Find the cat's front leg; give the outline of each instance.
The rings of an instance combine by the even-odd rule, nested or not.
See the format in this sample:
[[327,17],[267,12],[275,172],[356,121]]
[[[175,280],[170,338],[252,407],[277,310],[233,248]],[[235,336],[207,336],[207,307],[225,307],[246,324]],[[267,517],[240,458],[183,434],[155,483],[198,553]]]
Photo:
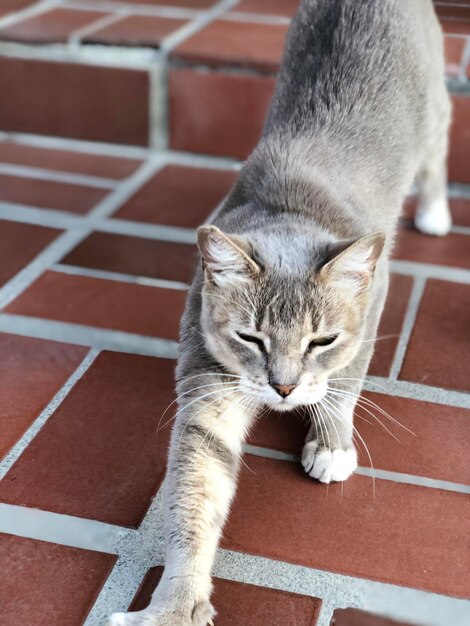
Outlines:
[[323,398],[321,405],[317,405],[314,412],[315,418],[312,423],[303,448],[301,460],[305,471],[308,475],[324,483],[345,481],[357,469],[357,455],[353,440],[353,412],[354,400],[348,396],[348,400],[334,396]]
[[[362,389],[363,383],[373,351],[373,341],[365,340],[357,356],[349,366],[330,376],[326,395],[311,409],[312,423],[302,453],[301,461],[306,473],[323,483],[338,482],[345,481],[357,469],[357,454],[353,438],[355,430],[354,423],[354,410]],[[371,333],[375,334],[386,294],[387,284],[385,279],[375,305],[370,312],[368,322]]]
[[211,572],[219,539],[235,491],[242,444],[252,416],[244,407],[244,397],[231,385],[220,381],[220,389],[211,377],[206,385],[200,384],[206,393],[197,395],[185,393],[185,405],[180,407],[172,434],[168,470],[165,482],[165,524],[166,558],[164,574],[148,608],[137,613],[116,614],[111,617],[109,626],[207,626],[215,613],[209,599],[212,591]]

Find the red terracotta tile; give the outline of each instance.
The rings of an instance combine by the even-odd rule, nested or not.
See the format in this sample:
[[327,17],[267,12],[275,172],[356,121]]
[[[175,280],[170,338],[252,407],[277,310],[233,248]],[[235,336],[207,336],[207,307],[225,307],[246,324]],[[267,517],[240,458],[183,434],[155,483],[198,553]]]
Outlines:
[[[460,226],[466,226],[470,227],[470,199],[460,198],[450,198],[449,203],[453,221],[454,224]],[[413,197],[408,199],[405,204],[403,213],[404,217],[404,225],[410,227],[412,226],[411,221],[415,214],[416,208],[416,198]]]
[[397,275],[390,275],[390,284],[387,298],[377,334],[378,339],[376,343],[373,357],[369,367],[369,374],[379,376],[388,376],[389,375],[402,327],[413,283],[413,279],[409,276]]
[[401,260],[406,260],[421,263],[435,264],[459,268],[470,268],[470,248],[469,239],[467,235],[458,234],[452,233],[444,237],[431,237],[423,234],[414,229],[413,225],[405,222],[399,230],[393,254],[393,258]]
[[184,61],[212,66],[226,66],[249,67],[268,72],[274,72],[278,70],[283,51],[287,25],[272,25],[243,22],[218,20],[192,36],[179,45],[172,54],[173,58]]
[[50,149],[11,143],[13,142],[0,142],[0,162],[47,169],[113,179],[122,179],[131,175],[141,163],[141,160],[75,152],[66,150]]
[[214,170],[199,168],[172,166],[168,166],[159,172],[131,198],[119,211],[115,213],[115,217],[124,219],[190,228],[195,228],[205,221],[208,216],[214,211],[228,193],[236,178],[236,172],[227,170]]
[[450,283],[437,280],[428,280],[400,375],[401,379],[439,387],[461,390],[469,390],[468,364],[470,360],[470,326],[468,322],[468,312],[470,308],[470,285]]
[[[146,357],[106,352],[101,354],[3,479],[0,489],[0,501],[133,527],[139,525],[163,479],[169,431],[168,426],[157,433],[159,419],[173,398],[174,361]],[[171,414],[167,413],[164,419],[169,419]]]
[[241,0],[236,7],[237,12],[259,13],[261,14],[278,15],[287,17],[291,17],[295,14],[300,3],[299,0]]
[[465,48],[467,39],[464,37],[455,37],[445,36],[444,43],[446,66],[446,74],[453,77],[457,77],[460,75],[463,57],[463,53]]
[[107,195],[110,191],[96,188],[17,176],[12,176],[0,174],[0,201],[27,205],[42,208],[53,209],[80,214],[86,214]]
[[[215,578],[212,600],[217,612],[217,622],[225,626],[239,626],[243,624],[278,626],[294,625],[299,626],[315,626],[318,619],[321,601],[317,598],[246,584]],[[163,568],[155,567],[148,571],[130,607],[131,611],[142,610],[148,606],[151,596],[161,577]],[[244,602],[239,602],[242,597]]]
[[159,47],[163,39],[182,27],[188,21],[179,19],[134,15],[115,22],[103,28],[96,31],[84,38],[84,43],[97,43],[115,45]]
[[2,57],[0,61],[0,73],[3,84],[8,85],[9,97],[0,99],[0,117],[3,130],[68,137],[114,143],[147,145],[149,133],[149,77],[146,71],[88,65]]
[[36,2],[36,0],[2,0],[1,10],[7,13],[18,12],[16,11],[22,10],[30,6]]
[[257,420],[247,440],[248,444],[276,450],[283,452],[300,455],[309,426],[309,418],[306,414],[294,413],[278,413],[274,411],[270,411]]
[[337,609],[333,615],[331,626],[413,626],[410,624],[406,624],[402,622],[397,622],[393,620],[355,609]]
[[[363,392],[363,397],[379,406],[389,417],[367,403],[355,409],[355,426],[368,447],[374,468],[470,485],[470,471],[467,460],[468,441],[470,436],[470,410],[373,393]],[[249,439],[251,444],[300,455],[308,428],[307,416],[272,413],[259,420]],[[356,442],[361,467],[370,467],[370,459],[358,436]],[[403,428],[395,422],[402,424]]]
[[154,278],[179,281],[188,283],[192,281],[198,258],[196,247],[192,245],[146,239],[105,233],[95,232],[86,239],[61,261],[64,263],[79,266]]
[[470,97],[463,95],[455,95],[452,97],[453,107],[453,117],[454,121],[451,129],[449,161],[449,180],[455,182],[470,183],[470,169],[468,166],[468,156],[470,153]]
[[226,156],[242,159],[246,158],[256,145],[261,133],[275,83],[274,78],[235,75],[220,73],[210,73],[201,70],[173,69],[169,73],[170,113],[170,145],[172,149]]
[[0,601],[2,617],[2,626],[17,626],[21,625],[48,626],[63,624],[69,626],[78,626],[82,625],[116,560],[116,556],[28,539],[6,534],[0,534],[0,557],[2,564],[0,571]]
[[[470,469],[468,465],[466,452],[470,435],[470,410],[374,393],[363,393],[365,397],[375,403],[390,416],[412,432],[407,432],[377,410],[368,405],[357,409],[356,426],[369,449],[374,467],[386,470],[470,485]],[[365,467],[370,466],[370,461],[362,443],[357,442],[360,453],[360,464]],[[382,425],[371,416],[371,411],[398,440],[392,438]]]
[[445,32],[451,33],[470,34],[470,5],[464,2],[455,0],[452,2],[447,2],[446,0],[435,2],[435,8]]
[[171,339],[177,339],[179,332],[179,320],[183,310],[186,298],[186,292],[172,289],[163,289],[114,281],[75,276],[49,271],[44,274],[28,289],[5,309],[9,312],[50,319]]
[[0,333],[0,431],[2,435],[0,442],[0,459],[14,445],[78,366],[87,352],[86,348],[55,342]]
[[440,22],[443,29],[444,33],[451,34],[466,35],[470,35],[470,20],[463,18],[447,17],[441,14],[440,18]]
[[346,483],[326,486],[305,477],[297,464],[247,455],[247,463],[254,473],[243,469],[237,495],[222,542],[223,547],[330,571],[396,584],[425,589],[442,594],[466,597],[468,593],[466,574],[470,565],[466,524],[470,502],[467,495],[385,481],[376,481],[375,502],[370,478],[358,475],[351,477]]
[[60,231],[28,224],[23,224],[4,220],[0,220],[0,286],[4,284],[26,265],[50,243],[60,234]]
[[15,23],[0,30],[0,40],[5,40],[32,43],[56,43],[66,42],[71,34],[78,29],[82,28],[106,16],[106,13],[94,11],[85,11],[62,9],[54,9]]

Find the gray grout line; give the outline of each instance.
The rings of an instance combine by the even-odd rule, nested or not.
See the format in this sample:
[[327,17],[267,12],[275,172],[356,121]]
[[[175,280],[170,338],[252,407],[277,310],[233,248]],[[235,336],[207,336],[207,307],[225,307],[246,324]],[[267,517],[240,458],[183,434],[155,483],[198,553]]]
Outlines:
[[468,68],[470,64],[470,37],[468,37],[463,51],[461,62],[461,66],[460,70],[459,79],[464,84],[468,83],[467,72]]
[[178,343],[172,340],[140,335],[123,331],[104,329],[72,323],[5,313],[0,313],[0,332],[56,341],[77,345],[92,347],[98,350],[106,350],[159,358],[175,359],[178,351]]
[[470,284],[470,270],[466,269],[407,261],[397,260],[391,260],[390,267],[392,272],[398,274],[413,276],[417,278],[431,278],[446,281],[465,284]]
[[107,219],[80,216],[65,212],[32,207],[10,203],[0,203],[0,219],[22,223],[65,230],[78,229],[104,232],[117,235],[132,236],[159,241],[169,241],[181,244],[196,244],[196,231],[192,229],[126,220],[117,218]]
[[3,136],[3,140],[7,140],[19,145],[28,146],[39,148],[74,151],[79,153],[113,157],[118,158],[147,159],[151,152],[148,148],[143,147],[131,146],[123,144],[115,144],[82,140],[57,136],[41,135],[37,135],[28,133],[12,132],[0,132],[0,136]]
[[111,216],[119,208],[158,172],[164,165],[164,161],[160,155],[155,155],[142,164],[134,173],[122,182],[114,192],[110,194],[91,211],[87,216],[91,218],[99,218],[103,219]]
[[167,159],[169,164],[184,165],[198,167],[204,167],[212,169],[239,171],[243,164],[241,161],[230,157],[220,157],[173,150],[169,149],[163,152],[164,155]]
[[0,141],[7,140],[20,145],[40,148],[72,151],[84,154],[89,154],[117,158],[146,159],[152,156],[162,158],[167,164],[184,165],[203,168],[238,171],[242,166],[242,162],[235,158],[185,152],[168,149],[157,150],[149,148],[131,146],[123,144],[113,144],[80,140],[61,137],[45,136],[40,136],[23,133],[4,133],[0,132]]
[[[470,494],[470,486],[458,483],[409,474],[408,473],[391,471],[375,468],[365,467],[359,466],[355,473],[364,476],[377,479],[429,488],[437,489],[466,494]],[[282,461],[300,463],[300,457],[294,454],[281,452],[279,451],[249,444],[243,444],[243,452],[265,458]]]
[[153,224],[113,218],[109,220],[105,219],[92,224],[97,231],[138,237],[161,241],[168,241],[181,244],[195,244],[197,239],[195,230],[171,226]]
[[422,476],[417,476],[405,473],[366,467],[358,467],[356,473],[360,475],[369,477],[398,483],[448,491],[465,494],[470,494],[470,486],[463,484],[437,479],[430,478]]
[[417,400],[456,407],[470,409],[470,394],[467,392],[450,390],[402,380],[392,380],[375,376],[367,376],[364,383],[364,390],[398,397]]
[[126,557],[119,557],[111,573],[108,577],[98,597],[90,611],[83,626],[105,626],[108,617],[115,612],[125,612],[128,608],[137,592],[143,579],[149,568],[147,566],[145,562],[140,562],[139,559],[130,555]]
[[[354,607],[377,612],[395,619],[402,619],[432,626],[465,626],[470,602],[427,592],[325,571],[234,551],[219,549],[213,575],[229,580],[321,598],[325,606],[318,626],[328,626],[333,608]],[[114,611],[126,611],[149,567],[163,564],[164,555],[162,503],[162,493],[160,489],[138,531],[92,520],[11,505],[0,505],[0,530],[19,536],[120,555],[85,623],[85,626],[103,626],[106,617]]]
[[16,11],[8,14],[2,18],[0,18],[0,28],[6,28],[26,19],[35,17],[51,9],[58,8],[61,4],[61,0],[42,0],[26,7],[22,10]]
[[[470,199],[470,184],[450,182],[448,185],[448,197],[451,199]],[[470,43],[470,36],[469,41]]]
[[[466,626],[470,602],[419,590],[339,574],[229,550],[219,549],[213,575],[229,580],[321,598],[325,605],[318,626],[328,626],[333,608],[356,607],[391,617],[429,626]],[[162,565],[164,559],[162,490],[160,489],[138,531],[95,521],[9,505],[0,508],[2,529],[7,533],[89,549],[119,554],[119,558],[86,621],[84,626],[102,626],[107,616],[113,612],[126,610],[135,594],[147,570],[154,565]]]
[[220,0],[216,4],[207,10],[203,11],[188,24],[185,25],[177,31],[163,40],[161,48],[165,55],[166,55],[181,43],[222,15],[228,10],[236,5],[239,0]]
[[[353,607],[377,613],[387,617],[425,626],[466,626],[468,622],[469,601],[399,586],[315,569],[274,560],[269,558],[221,549],[218,553],[214,574],[225,579],[316,597],[323,598],[328,608],[340,608]],[[327,621],[319,622],[317,626],[329,626]],[[323,615],[323,621],[329,617],[329,609]]]
[[[0,313],[0,332],[5,332],[29,336],[110,350],[153,356],[163,358],[176,358],[178,342],[172,340],[101,328],[60,321],[6,313]],[[430,402],[462,408],[470,408],[470,394],[462,392],[439,388],[400,380],[394,381],[384,378],[373,376],[367,376],[364,385],[364,389],[382,394]]]
[[124,549],[110,576],[107,580],[85,622],[84,626],[103,626],[107,617],[113,612],[126,611],[139,587],[148,569],[155,565],[162,565],[164,561],[163,516],[163,505],[162,490],[161,488],[149,509],[138,531],[138,535]]
[[399,374],[403,363],[411,334],[414,327],[419,308],[423,295],[426,283],[426,278],[414,278],[414,282],[404,319],[397,347],[396,348],[389,376],[390,380],[397,380]]
[[17,274],[0,289],[0,308],[4,308],[14,299],[27,288],[47,269],[62,258],[89,235],[94,228],[86,223],[90,218],[99,219],[107,218],[115,211],[146,182],[150,179],[161,166],[162,160],[156,157],[143,163],[137,171],[124,181],[113,191],[106,196],[88,215],[77,227],[64,233],[58,237]]
[[326,599],[323,598],[321,604],[318,618],[315,626],[332,626],[332,622],[334,611],[336,607],[336,603],[331,600],[330,598]]
[[244,443],[242,447],[244,453],[266,458],[283,461],[289,462],[293,462],[297,463],[300,461],[300,457],[295,454],[282,452],[280,451],[255,445]]
[[[125,14],[141,15],[149,17],[158,17],[178,19],[192,19],[198,16],[203,10],[190,9],[181,7],[169,6],[154,6],[150,5],[143,0],[141,3],[137,2],[108,2],[105,0],[95,0],[93,8],[96,10]],[[69,0],[67,3],[67,8],[84,11],[90,11],[90,4],[81,2],[78,0]]]
[[60,263],[53,266],[51,270],[73,276],[81,276],[127,283],[163,289],[171,289],[181,291],[188,291],[189,285],[185,283],[176,281],[127,274],[118,272],[95,269],[85,267],[63,264]]
[[165,150],[168,144],[169,126],[168,120],[169,116],[168,108],[169,104],[168,89],[167,65],[164,58],[164,54],[160,52],[160,55],[154,66],[149,72],[149,112],[150,116],[149,133],[149,143],[153,150],[161,151]]
[[[448,182],[447,194],[449,199],[462,199],[466,200],[470,199],[470,184],[453,182]],[[470,36],[469,39],[470,42]]]
[[462,226],[456,225],[452,227],[451,232],[455,234],[457,234],[469,236],[470,234],[470,227],[466,226]]
[[80,226],[75,230],[67,231],[59,236],[41,252],[27,265],[0,289],[0,309],[4,308],[30,286],[46,270],[54,263],[59,260],[85,238],[90,230],[85,226]]
[[27,178],[54,182],[112,190],[118,186],[121,181],[114,179],[109,179],[86,175],[50,170],[38,167],[27,166],[5,163],[0,163],[0,174],[11,176]]
[[129,47],[92,44],[84,44],[78,47],[70,47],[68,43],[51,43],[38,46],[33,44],[3,40],[0,44],[0,55],[11,58],[18,58],[35,61],[40,60],[50,63],[64,63],[141,71],[149,71],[158,53],[154,48],[146,47]]
[[[82,39],[94,33],[99,30],[111,25],[124,19],[128,14],[121,12],[115,12],[117,13],[106,14],[90,23],[72,32],[68,40],[68,46],[71,52],[79,52],[78,48],[81,45]],[[94,8],[99,10],[99,5],[94,7]]]
[[118,554],[122,543],[131,540],[137,534],[136,530],[121,527],[99,521],[46,511],[10,504],[0,503],[0,532],[27,538],[88,550],[113,554]]
[[270,26],[283,25],[287,26],[291,23],[291,19],[289,17],[274,15],[251,13],[236,11],[232,11],[223,17],[223,21],[230,21],[255,24],[266,25]]
[[35,225],[42,227],[48,227],[63,230],[67,230],[82,226],[85,218],[79,215],[57,210],[44,209],[18,204],[6,202],[0,202],[0,220],[5,220],[19,223]]
[[90,367],[98,355],[98,350],[91,349],[78,367],[68,379],[61,389],[55,395],[52,399],[20,439],[0,462],[0,480],[2,479],[24,450],[36,436],[52,414],[60,405],[75,385]]

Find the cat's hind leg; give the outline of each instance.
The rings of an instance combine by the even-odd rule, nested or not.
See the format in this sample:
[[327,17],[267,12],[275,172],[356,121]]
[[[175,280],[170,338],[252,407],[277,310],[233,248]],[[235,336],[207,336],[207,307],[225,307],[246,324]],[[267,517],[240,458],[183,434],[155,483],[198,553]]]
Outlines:
[[418,196],[418,203],[415,218],[415,225],[418,230],[428,235],[441,236],[448,234],[452,225],[452,221],[447,198],[447,168],[448,134],[451,116],[451,106],[447,94],[445,94],[438,108],[440,112],[439,119],[436,123],[435,130],[428,142],[428,150],[422,166],[417,178]]

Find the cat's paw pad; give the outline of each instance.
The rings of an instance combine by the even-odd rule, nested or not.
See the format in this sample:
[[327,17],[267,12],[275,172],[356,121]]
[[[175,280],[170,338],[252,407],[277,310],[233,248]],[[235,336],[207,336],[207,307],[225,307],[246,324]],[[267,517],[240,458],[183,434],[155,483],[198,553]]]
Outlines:
[[439,200],[429,206],[422,207],[418,207],[415,218],[415,227],[421,232],[433,236],[443,236],[448,234],[452,226],[452,221],[450,212],[448,207],[447,200]]
[[320,447],[316,441],[305,443],[302,454],[302,464],[306,473],[310,476],[324,483],[337,482],[345,481],[357,468],[357,453],[353,446],[345,450],[337,449],[333,451],[324,447]]

